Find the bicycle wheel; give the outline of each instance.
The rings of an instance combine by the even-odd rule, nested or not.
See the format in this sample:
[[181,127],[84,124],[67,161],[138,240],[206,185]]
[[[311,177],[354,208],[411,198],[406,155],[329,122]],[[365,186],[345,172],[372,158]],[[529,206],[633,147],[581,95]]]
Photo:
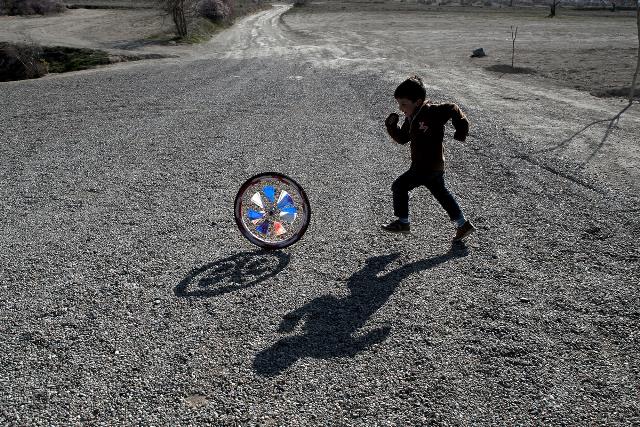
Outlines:
[[268,249],[279,249],[287,247],[298,241],[304,234],[309,224],[311,213],[309,202],[304,190],[292,179],[282,174],[273,172],[266,172],[251,177],[242,185],[236,196],[234,204],[234,212],[237,225],[244,237],[257,246]]

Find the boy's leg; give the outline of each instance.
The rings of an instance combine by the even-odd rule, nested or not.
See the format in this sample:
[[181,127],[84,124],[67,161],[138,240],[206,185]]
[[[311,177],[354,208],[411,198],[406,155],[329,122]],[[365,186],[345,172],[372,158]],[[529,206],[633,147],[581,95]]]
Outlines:
[[386,225],[381,225],[382,229],[388,232],[399,233],[410,233],[410,226],[408,218],[409,212],[409,191],[420,185],[416,175],[410,170],[409,170],[394,181],[391,188],[393,193],[393,198],[394,214],[399,218]]
[[465,218],[462,211],[454,197],[445,186],[444,177],[444,172],[435,172],[428,177],[426,181],[426,185],[429,190],[436,199],[445,210],[451,219],[456,225],[456,227],[461,227],[465,222]]
[[409,213],[409,192],[420,185],[419,179],[413,171],[409,170],[395,180],[392,185],[394,215],[402,219],[408,219]]

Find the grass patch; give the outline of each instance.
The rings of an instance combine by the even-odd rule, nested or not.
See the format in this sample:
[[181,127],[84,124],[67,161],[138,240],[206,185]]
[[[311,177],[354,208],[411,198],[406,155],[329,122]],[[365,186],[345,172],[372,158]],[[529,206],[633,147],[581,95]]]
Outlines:
[[[262,3],[262,0],[258,1],[251,0],[249,1],[240,1],[233,3],[231,8],[223,13],[217,18],[208,17],[203,15],[193,18],[189,24],[189,35],[185,37],[178,37],[172,32],[151,35],[145,39],[163,44],[173,44],[173,42],[183,44],[194,44],[206,42],[211,39],[214,35],[232,26],[236,19],[239,19],[247,15],[272,8],[271,4]],[[200,13],[206,13],[206,12],[201,10]]]
[[65,47],[46,47],[18,44],[0,43],[0,81],[8,81],[29,79],[41,77],[49,73],[60,73],[83,70],[113,63],[151,59],[160,59],[168,56],[156,54],[118,55],[114,56],[100,50],[84,49]]
[[165,32],[161,32],[163,33],[155,33],[145,37],[144,40],[151,42],[157,42],[160,44],[165,43],[169,41],[175,41],[176,37],[173,33]]
[[[593,96],[604,98],[611,97],[617,97],[628,98],[630,94],[631,88],[629,85],[629,87],[611,88],[607,88],[597,89],[590,92]],[[636,88],[634,95],[634,99],[640,99],[640,88]]]
[[192,44],[200,43],[208,41],[212,36],[222,30],[231,26],[231,23],[222,22],[218,23],[212,22],[211,20],[204,18],[196,18],[192,24],[190,34],[185,37],[176,39],[177,42]]
[[94,67],[100,65],[105,65],[111,63],[109,56],[106,52],[98,50],[69,48],[67,47],[43,47],[40,59],[48,63],[48,72],[58,73],[82,70]]
[[48,66],[40,57],[42,52],[40,48],[36,46],[24,45],[17,45],[6,43],[0,43],[0,81],[7,81],[37,78],[47,74],[48,70]]
[[235,20],[259,11],[270,9],[273,5],[260,2],[239,2],[233,3],[232,15],[228,17],[215,20],[202,16],[195,18],[190,27],[190,34],[186,37],[173,39],[177,42],[191,44],[206,42],[214,35],[219,32],[232,26]]
[[496,64],[489,66],[485,67],[486,70],[505,74],[535,74],[536,72],[534,69],[526,67],[512,67],[511,65],[503,64]]

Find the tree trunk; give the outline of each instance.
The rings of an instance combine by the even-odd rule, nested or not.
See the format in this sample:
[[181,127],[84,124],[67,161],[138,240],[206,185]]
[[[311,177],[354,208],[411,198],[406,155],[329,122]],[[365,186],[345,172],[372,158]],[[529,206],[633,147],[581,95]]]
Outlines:
[[629,97],[629,104],[633,103],[634,100],[635,88],[637,81],[638,76],[640,69],[640,0],[637,0],[637,13],[636,11],[637,27],[638,47],[636,68],[632,82]]
[[188,34],[188,30],[187,19],[185,13],[185,0],[169,0],[167,3],[167,10],[171,13],[172,19],[176,28],[176,32],[179,37],[186,37]]

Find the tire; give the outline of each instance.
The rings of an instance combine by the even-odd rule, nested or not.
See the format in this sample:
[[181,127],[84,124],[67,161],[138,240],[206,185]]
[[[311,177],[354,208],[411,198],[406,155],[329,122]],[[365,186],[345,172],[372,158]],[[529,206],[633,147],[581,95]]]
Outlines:
[[273,250],[285,248],[297,242],[305,233],[311,219],[311,211],[308,199],[306,194],[300,185],[288,176],[275,172],[265,172],[249,178],[240,188],[235,198],[234,205],[234,214],[236,223],[243,236],[253,244],[262,248]]

